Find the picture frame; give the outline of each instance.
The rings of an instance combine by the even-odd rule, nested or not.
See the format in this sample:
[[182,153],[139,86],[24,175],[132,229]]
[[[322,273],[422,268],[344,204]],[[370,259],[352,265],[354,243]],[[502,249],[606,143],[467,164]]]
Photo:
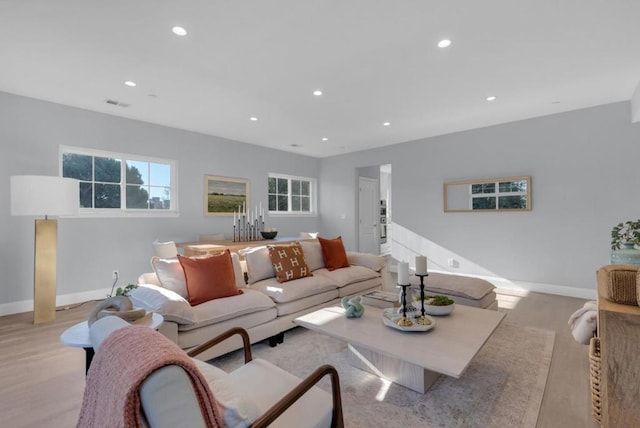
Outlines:
[[209,175],[205,175],[204,178],[203,188],[204,216],[232,216],[244,207],[249,208],[250,183],[249,179]]

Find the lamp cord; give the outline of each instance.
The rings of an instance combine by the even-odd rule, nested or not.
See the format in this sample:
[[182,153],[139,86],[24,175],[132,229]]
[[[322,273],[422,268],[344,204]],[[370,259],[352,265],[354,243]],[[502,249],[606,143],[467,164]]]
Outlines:
[[118,273],[115,273],[115,279],[112,286],[110,294],[106,297],[113,297],[113,291],[115,286],[118,281]]

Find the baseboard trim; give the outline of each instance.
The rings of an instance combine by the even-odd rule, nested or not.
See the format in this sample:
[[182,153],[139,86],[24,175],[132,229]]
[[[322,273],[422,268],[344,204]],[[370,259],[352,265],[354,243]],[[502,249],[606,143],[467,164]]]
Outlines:
[[[111,291],[111,288],[104,288],[106,289],[101,289],[83,292],[60,295],[56,296],[56,305],[57,309],[63,308],[66,306],[85,302],[93,300],[100,300],[106,298]],[[33,299],[1,304],[0,305],[0,316],[8,315],[33,311]]]

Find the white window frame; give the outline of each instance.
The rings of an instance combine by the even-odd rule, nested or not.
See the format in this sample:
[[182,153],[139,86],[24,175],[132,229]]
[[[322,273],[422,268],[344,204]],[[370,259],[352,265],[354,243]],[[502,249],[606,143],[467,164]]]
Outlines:
[[[269,207],[268,196],[269,196],[268,187],[268,182],[269,178],[283,179],[287,179],[289,192],[288,197],[288,203],[289,211],[276,211],[268,210],[269,216],[272,217],[310,217],[317,216],[317,182],[315,178],[298,176],[276,173],[268,173],[267,182],[267,208]],[[291,211],[292,202],[291,201],[292,194],[291,193],[291,180],[300,180],[309,182],[310,186],[310,211],[306,212],[300,211]]]
[[[63,177],[63,154],[68,153],[98,157],[102,157],[113,158],[121,160],[121,208],[80,208],[78,217],[100,217],[104,218],[123,217],[179,217],[178,202],[177,161],[161,158],[85,148],[63,145],[59,145],[59,176]],[[170,179],[170,209],[126,209],[126,189],[126,170],[125,166],[127,161],[135,161],[166,164],[170,165],[171,170]]]
[[[469,184],[469,192],[470,198],[469,205],[469,209],[476,212],[481,211],[506,211],[511,209],[499,207],[499,197],[516,196],[523,196],[527,197],[527,204],[530,205],[530,199],[528,190],[522,191],[510,191],[504,192],[499,190],[500,183],[519,181],[528,181],[523,179],[503,179],[493,182],[481,182]],[[496,208],[491,209],[473,209],[473,201],[477,198],[490,198],[495,199]],[[478,193],[474,194],[472,191],[472,187],[479,184],[494,184],[495,191],[490,193]]]

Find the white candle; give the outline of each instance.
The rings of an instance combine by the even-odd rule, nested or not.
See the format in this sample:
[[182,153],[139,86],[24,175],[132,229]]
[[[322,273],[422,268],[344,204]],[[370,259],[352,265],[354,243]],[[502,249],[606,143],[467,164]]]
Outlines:
[[408,262],[403,261],[398,263],[398,284],[402,285],[406,285],[409,284],[409,266]]
[[259,204],[259,208],[260,216],[263,217],[263,211],[262,204],[261,201]]
[[415,257],[415,269],[416,275],[426,275],[427,273],[427,260],[426,256],[420,255],[419,255]]
[[236,211],[234,211],[233,224],[235,227],[236,223]]
[[247,216],[246,215],[246,210],[245,201],[243,201],[242,208],[243,215]]

